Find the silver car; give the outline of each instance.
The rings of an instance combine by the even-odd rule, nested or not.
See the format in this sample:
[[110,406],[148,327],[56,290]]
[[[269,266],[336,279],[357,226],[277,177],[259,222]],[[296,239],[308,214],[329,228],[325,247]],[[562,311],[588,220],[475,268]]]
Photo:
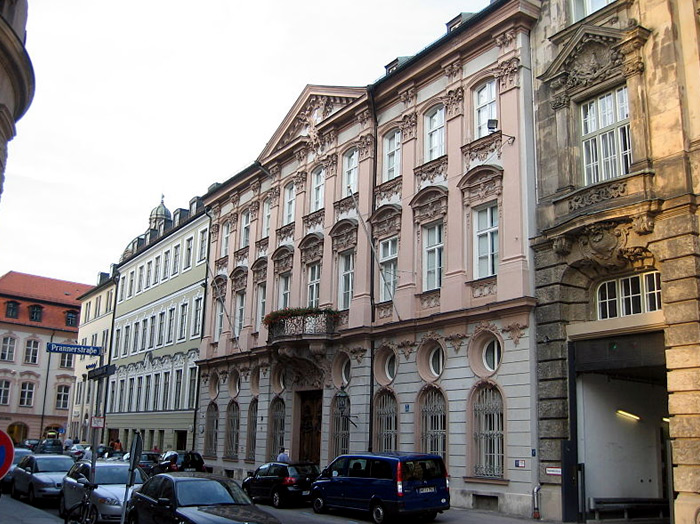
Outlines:
[[14,457],[13,462],[9,470],[6,475],[2,478],[0,482],[2,491],[6,493],[10,491],[13,477],[14,470],[19,462],[23,457],[32,453],[31,449],[23,448],[14,448]]
[[65,455],[46,454],[42,455],[27,455],[21,459],[14,471],[11,487],[11,494],[14,499],[24,495],[28,496],[31,504],[59,496],[62,484],[62,479],[74,464],[73,458]]
[[[98,460],[95,465],[95,482],[98,486],[91,494],[91,506],[89,516],[89,523],[102,522],[116,522],[120,521],[125,492],[125,486],[128,480],[129,463],[116,461],[106,461]],[[63,479],[63,481],[59,503],[59,515],[65,519],[67,511],[82,501],[85,487],[77,481],[82,478],[89,479],[90,471],[90,463],[86,461],[77,461]],[[139,467],[136,472],[135,485],[139,486],[148,478]]]

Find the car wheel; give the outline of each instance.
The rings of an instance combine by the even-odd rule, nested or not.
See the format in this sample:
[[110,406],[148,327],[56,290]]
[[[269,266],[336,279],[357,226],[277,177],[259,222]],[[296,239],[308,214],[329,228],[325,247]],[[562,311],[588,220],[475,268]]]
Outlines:
[[438,512],[436,511],[431,511],[427,513],[426,513],[424,518],[424,522],[433,522],[437,516]]
[[29,486],[28,496],[29,504],[33,506],[39,501],[37,501],[33,486]]
[[11,486],[11,497],[14,499],[19,500],[20,498],[20,494],[16,487],[15,483],[13,482]]
[[371,508],[371,519],[374,524],[383,524],[387,521],[386,516],[385,509],[381,503],[374,503]]
[[94,505],[92,506],[91,506],[87,517],[86,524],[96,524],[98,520],[98,514],[97,509]]
[[283,504],[282,496],[279,490],[275,490],[272,494],[272,503],[273,507],[278,508],[282,508]]
[[324,498],[319,494],[314,494],[312,502],[312,507],[315,513],[319,514],[326,513],[327,509]]

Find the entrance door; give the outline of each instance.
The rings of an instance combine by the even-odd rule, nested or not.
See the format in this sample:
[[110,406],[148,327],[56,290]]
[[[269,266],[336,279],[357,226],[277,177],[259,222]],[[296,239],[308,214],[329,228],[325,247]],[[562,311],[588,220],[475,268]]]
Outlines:
[[301,407],[300,412],[301,412],[299,433],[300,437],[299,448],[299,460],[312,462],[318,464],[320,463],[321,428],[322,428],[322,391],[319,390],[299,392]]

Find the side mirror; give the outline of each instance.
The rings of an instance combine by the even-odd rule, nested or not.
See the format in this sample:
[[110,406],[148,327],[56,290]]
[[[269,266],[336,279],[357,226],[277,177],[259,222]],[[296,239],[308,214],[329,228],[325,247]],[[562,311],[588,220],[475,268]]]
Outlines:
[[324,468],[321,472],[320,477],[327,477],[329,476],[329,472],[328,468]]
[[171,500],[168,498],[159,498],[157,501],[157,505],[160,507],[165,508],[169,508],[171,505]]

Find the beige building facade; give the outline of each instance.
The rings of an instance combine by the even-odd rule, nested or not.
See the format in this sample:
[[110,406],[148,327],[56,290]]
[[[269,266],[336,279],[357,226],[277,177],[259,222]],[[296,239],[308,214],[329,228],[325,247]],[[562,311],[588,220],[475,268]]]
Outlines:
[[540,482],[544,517],[569,521],[599,518],[660,518],[681,523],[698,523],[700,492],[700,339],[697,193],[700,182],[700,111],[699,6],[696,0],[560,1],[543,2],[541,18],[533,32],[538,185],[538,234],[532,242],[536,253],[537,323]]

